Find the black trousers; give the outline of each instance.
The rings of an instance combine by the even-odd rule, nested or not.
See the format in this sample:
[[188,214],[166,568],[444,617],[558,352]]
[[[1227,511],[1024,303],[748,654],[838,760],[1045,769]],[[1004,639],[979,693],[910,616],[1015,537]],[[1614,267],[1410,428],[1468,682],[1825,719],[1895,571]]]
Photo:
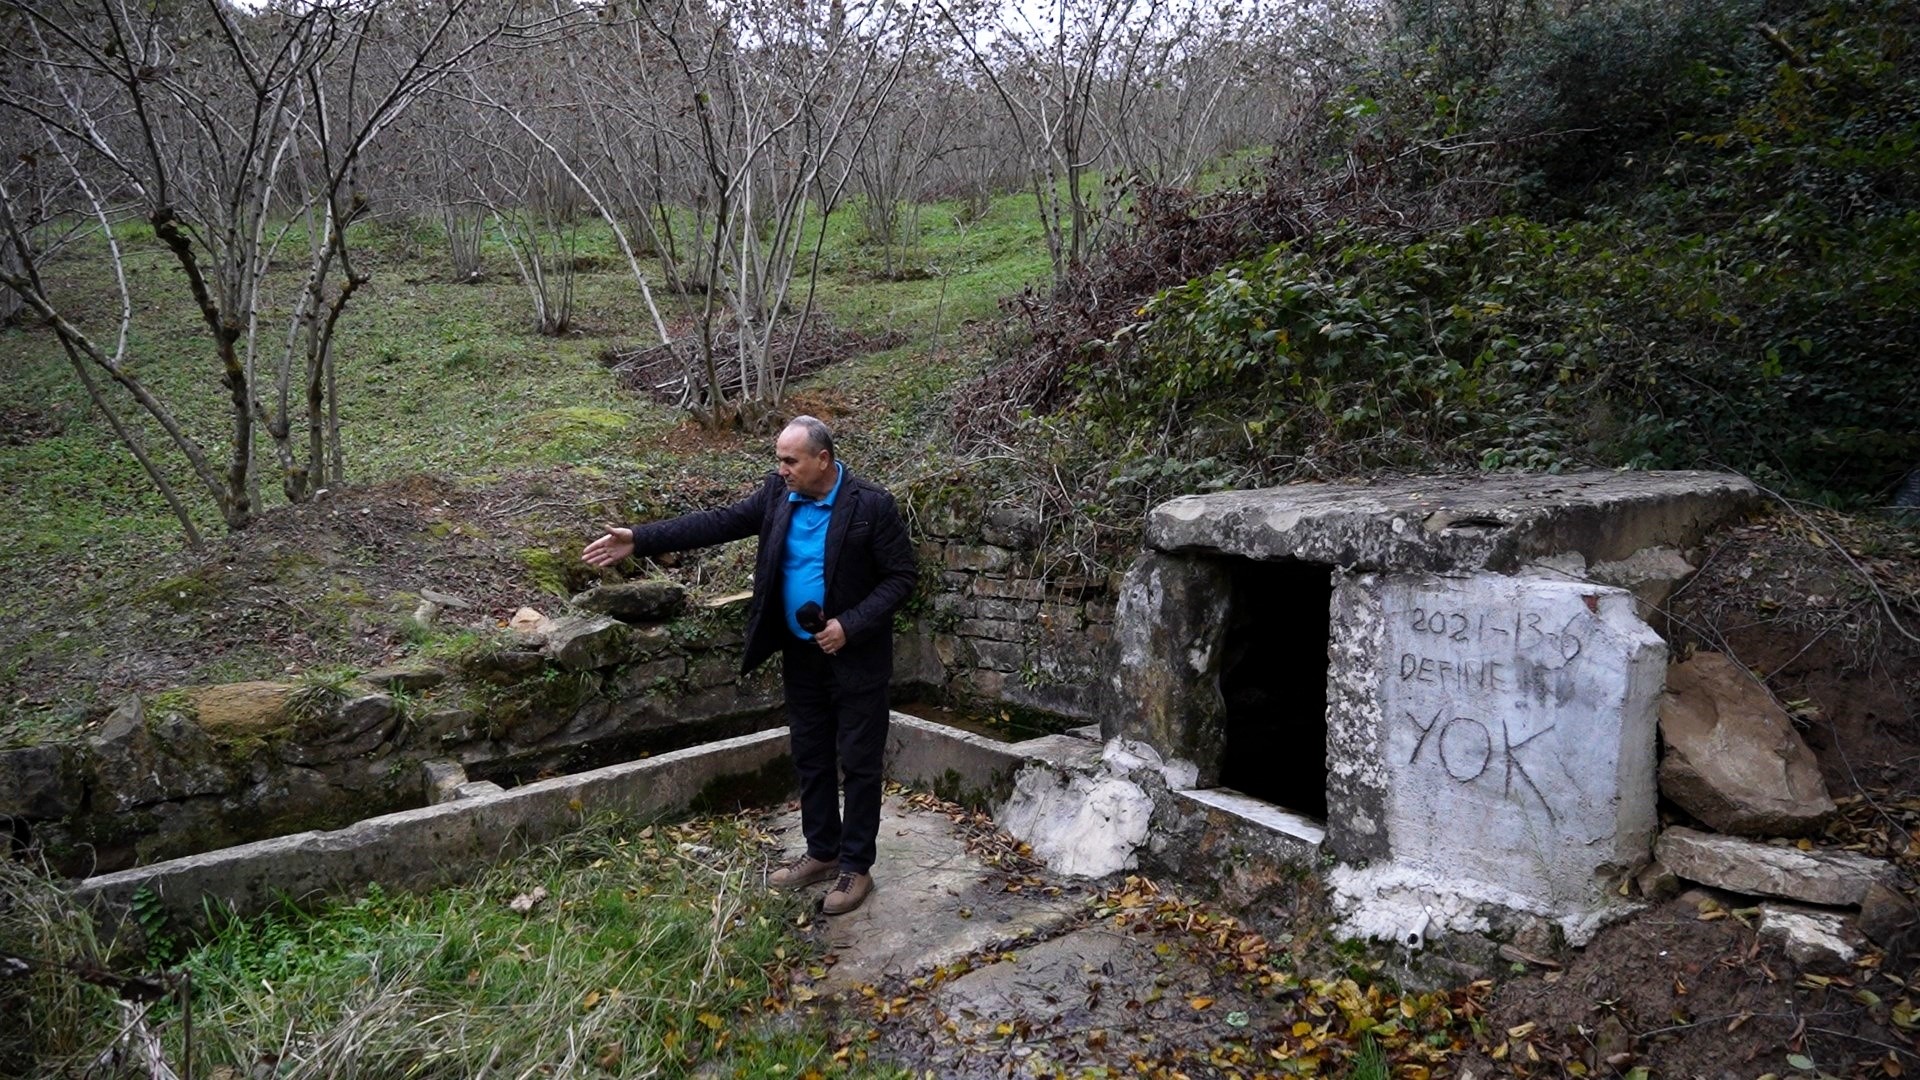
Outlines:
[[[887,679],[874,680],[869,674],[852,681],[836,660],[823,654],[815,644],[795,639],[783,650],[782,667],[792,757],[798,773],[803,831],[810,857],[837,863],[845,871],[868,873],[875,859],[882,795],[882,764],[889,723]],[[839,794],[844,776],[845,809],[843,818]]]

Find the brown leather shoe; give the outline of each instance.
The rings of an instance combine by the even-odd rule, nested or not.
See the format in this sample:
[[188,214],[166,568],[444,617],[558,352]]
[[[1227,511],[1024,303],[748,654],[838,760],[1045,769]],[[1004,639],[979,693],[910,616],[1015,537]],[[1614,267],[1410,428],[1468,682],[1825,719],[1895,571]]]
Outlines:
[[873,878],[868,874],[842,870],[839,874],[835,883],[825,896],[822,910],[828,915],[839,915],[848,913],[858,908],[872,891]]
[[798,889],[829,879],[838,868],[836,862],[816,859],[809,855],[804,855],[787,865],[772,872],[767,880],[772,887],[787,889]]

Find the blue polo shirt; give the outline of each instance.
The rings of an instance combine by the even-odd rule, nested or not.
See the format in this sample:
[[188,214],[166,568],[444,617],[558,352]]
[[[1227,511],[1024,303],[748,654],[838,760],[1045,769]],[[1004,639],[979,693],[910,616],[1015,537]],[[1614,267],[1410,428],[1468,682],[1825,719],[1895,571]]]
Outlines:
[[834,486],[823,498],[816,500],[796,492],[789,492],[788,499],[792,504],[782,563],[783,579],[784,614],[790,631],[804,641],[813,637],[797,623],[796,612],[809,601],[824,606],[824,565],[826,540],[832,507],[844,478],[844,466],[836,462],[836,480]]

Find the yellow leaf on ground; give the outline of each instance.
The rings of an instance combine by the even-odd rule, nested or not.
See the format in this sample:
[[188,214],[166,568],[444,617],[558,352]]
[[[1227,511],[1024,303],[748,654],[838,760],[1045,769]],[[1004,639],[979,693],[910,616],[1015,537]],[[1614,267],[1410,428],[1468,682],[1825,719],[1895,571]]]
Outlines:
[[698,1022],[712,1030],[718,1031],[723,1026],[724,1022],[719,1016],[710,1012],[703,1012],[697,1015]]
[[1189,1003],[1192,1009],[1197,1010],[1203,1010],[1208,1008],[1213,1004],[1215,999],[1211,997],[1201,996],[1197,996],[1190,999]]

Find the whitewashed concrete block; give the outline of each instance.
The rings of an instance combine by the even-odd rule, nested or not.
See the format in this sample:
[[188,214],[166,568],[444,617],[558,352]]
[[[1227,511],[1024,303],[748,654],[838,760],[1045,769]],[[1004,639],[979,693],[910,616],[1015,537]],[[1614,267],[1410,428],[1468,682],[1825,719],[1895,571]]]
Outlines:
[[[1483,904],[1549,917],[1582,941],[1619,906],[1614,884],[1647,858],[1655,827],[1655,731],[1667,647],[1637,615],[1630,592],[1587,583],[1475,574],[1458,576],[1366,575],[1341,583],[1335,602],[1335,639],[1364,640],[1372,662],[1343,672],[1346,685],[1331,708],[1359,711],[1350,721],[1329,715],[1329,787],[1357,777],[1362,790],[1340,792],[1343,803],[1377,808],[1378,829],[1343,846],[1367,852],[1366,866],[1344,865],[1333,874],[1337,901],[1353,932],[1400,939],[1438,929],[1484,930]],[[1339,852],[1344,825],[1337,817],[1329,823],[1330,840]]]

